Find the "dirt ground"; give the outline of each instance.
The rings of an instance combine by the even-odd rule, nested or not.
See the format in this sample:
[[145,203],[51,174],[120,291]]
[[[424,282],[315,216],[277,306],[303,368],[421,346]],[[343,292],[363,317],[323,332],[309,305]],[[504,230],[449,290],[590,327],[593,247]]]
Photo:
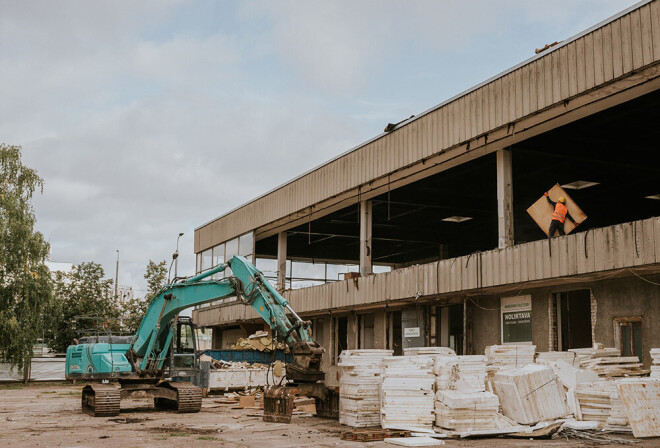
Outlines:
[[[61,384],[43,384],[27,387],[0,385],[0,445],[4,447],[171,447],[190,446],[201,447],[367,447],[374,448],[395,446],[384,442],[365,443],[342,441],[339,435],[344,428],[335,421],[312,417],[294,416],[291,424],[264,423],[260,417],[251,416],[256,410],[232,409],[231,405],[217,403],[218,396],[205,397],[202,409],[198,414],[179,414],[167,412],[155,412],[147,401],[123,401],[121,415],[113,418],[96,418],[80,413],[80,386]],[[564,439],[539,440],[492,438],[479,440],[448,439],[446,446],[467,447],[590,447],[596,444]],[[660,439],[641,441],[634,446],[641,447],[660,446]]]

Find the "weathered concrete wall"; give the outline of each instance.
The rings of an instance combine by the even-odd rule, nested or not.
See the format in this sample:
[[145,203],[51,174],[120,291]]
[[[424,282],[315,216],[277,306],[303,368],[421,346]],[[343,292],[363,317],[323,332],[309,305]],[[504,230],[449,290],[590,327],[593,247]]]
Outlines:
[[[642,316],[642,338],[643,360],[645,367],[649,368],[651,361],[649,350],[656,347],[660,347],[660,286],[649,283],[636,277],[622,279],[605,280],[591,285],[593,295],[597,304],[595,332],[597,342],[601,342],[607,346],[618,347],[619,341],[614,341],[614,326],[613,319],[617,317],[629,317]],[[660,284],[660,275],[643,276],[647,280]]]
[[[590,289],[596,304],[595,314],[592,318],[594,341],[602,343],[606,346],[619,348],[619,340],[615,341],[614,319],[620,317],[642,317],[642,338],[643,360],[646,369],[650,366],[651,359],[649,353],[650,348],[660,347],[660,286],[648,282],[632,275],[632,277],[555,286],[522,291],[522,294],[532,294],[532,339],[538,351],[549,351],[550,321],[548,307],[553,293],[585,289]],[[500,297],[506,297],[513,294],[504,294],[497,296],[484,296],[471,298],[472,330],[472,353],[482,354],[486,346],[500,343]],[[648,281],[660,284],[660,275],[643,276]]]

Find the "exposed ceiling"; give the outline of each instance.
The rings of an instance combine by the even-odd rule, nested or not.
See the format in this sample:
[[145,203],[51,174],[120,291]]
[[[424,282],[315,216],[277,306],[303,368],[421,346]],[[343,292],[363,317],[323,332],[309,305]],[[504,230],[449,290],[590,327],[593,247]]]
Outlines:
[[[653,93],[519,143],[513,147],[514,233],[517,243],[540,239],[545,236],[527,214],[526,209],[555,183],[564,184],[580,180],[598,182],[598,185],[578,190],[567,190],[589,217],[579,231],[660,215],[660,200],[646,199],[648,195],[660,194],[660,160],[658,145],[660,138],[660,91]],[[373,198],[373,258],[375,263],[401,265],[468,254],[478,250],[488,250],[497,247],[496,157],[491,154]],[[354,205],[290,230],[288,234],[288,257],[356,262],[359,258],[359,220],[358,206]],[[277,236],[257,241],[257,255],[275,256],[277,252]],[[452,217],[471,217],[463,222],[449,222],[444,220]]]

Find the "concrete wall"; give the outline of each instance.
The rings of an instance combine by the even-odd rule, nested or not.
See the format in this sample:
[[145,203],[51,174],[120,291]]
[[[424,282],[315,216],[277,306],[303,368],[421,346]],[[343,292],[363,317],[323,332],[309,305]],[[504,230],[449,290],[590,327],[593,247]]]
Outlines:
[[[623,278],[580,283],[528,290],[523,290],[520,294],[532,294],[532,339],[538,351],[549,351],[550,326],[549,305],[553,293],[583,289],[590,289],[596,305],[592,319],[594,341],[602,343],[607,347],[619,347],[619,340],[615,341],[614,318],[621,317],[642,317],[642,338],[643,360],[646,369],[650,366],[651,359],[649,353],[650,348],[660,347],[660,287],[634,276]],[[472,353],[477,354],[483,353],[486,346],[500,343],[500,298],[515,295],[506,293],[501,295],[473,297],[470,302],[472,321]],[[649,281],[660,284],[660,275],[642,276]]]
[[[597,305],[595,329],[597,341],[609,346],[618,346],[618,341],[614,341],[614,328],[613,319],[617,317],[627,317],[642,316],[642,338],[643,360],[645,367],[649,368],[651,361],[649,350],[660,346],[660,286],[648,283],[636,277],[631,278],[607,280],[592,284],[592,292]],[[660,275],[644,276],[644,278],[660,285]]]

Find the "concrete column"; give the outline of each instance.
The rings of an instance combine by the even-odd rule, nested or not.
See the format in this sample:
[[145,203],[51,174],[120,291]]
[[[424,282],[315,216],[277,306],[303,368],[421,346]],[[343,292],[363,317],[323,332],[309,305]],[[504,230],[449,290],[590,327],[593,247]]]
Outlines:
[[355,311],[350,311],[348,315],[347,322],[347,344],[349,350],[354,350],[358,349],[358,332],[359,334],[358,316]]
[[278,235],[277,258],[277,286],[278,290],[284,290],[286,287],[286,269],[287,247],[287,232],[280,232]]
[[498,246],[500,249],[514,245],[513,216],[513,199],[512,176],[512,157],[510,149],[506,148],[498,150],[496,154],[497,166],[497,188],[498,210]]
[[360,274],[363,276],[371,274],[373,272],[372,267],[372,200],[365,200],[360,202]]
[[387,316],[386,311],[383,310],[374,312],[374,349],[386,349],[387,345],[387,324],[386,320]]

